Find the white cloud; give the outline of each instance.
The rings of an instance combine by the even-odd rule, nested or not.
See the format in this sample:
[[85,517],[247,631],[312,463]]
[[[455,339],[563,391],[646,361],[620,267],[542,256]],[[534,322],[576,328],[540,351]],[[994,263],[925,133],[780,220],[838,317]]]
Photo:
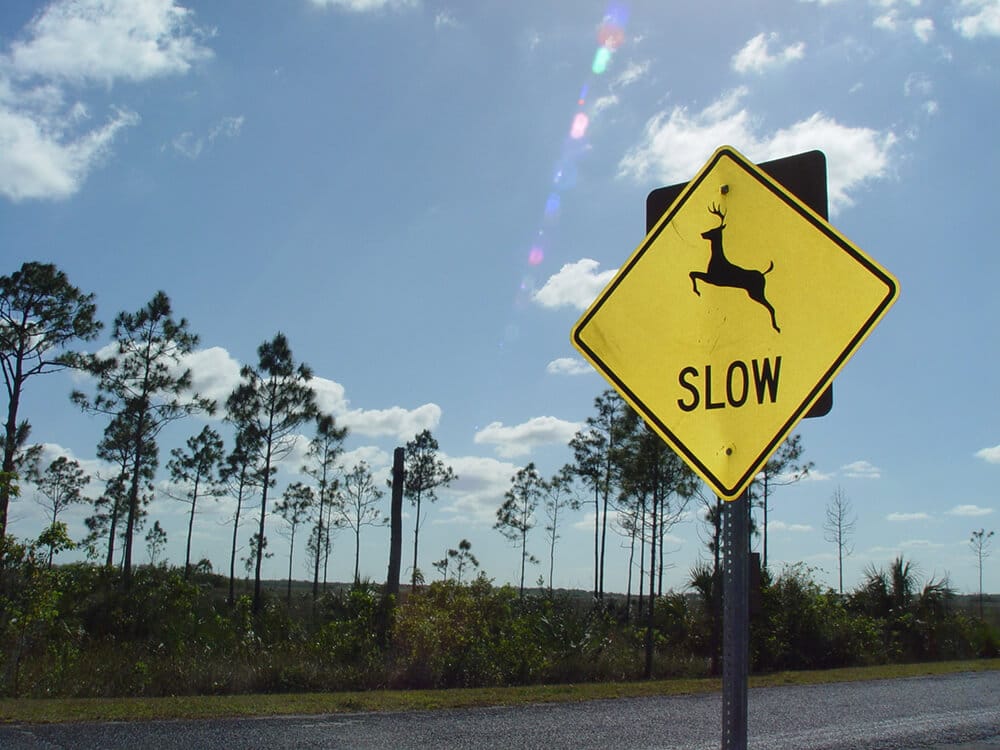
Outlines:
[[881,479],[881,469],[864,460],[859,460],[841,467],[841,469],[846,477],[856,479]]
[[977,517],[989,515],[993,513],[995,509],[982,507],[972,504],[962,504],[954,507],[947,512],[949,515],[965,517]]
[[732,69],[739,73],[762,73],[767,70],[783,66],[804,57],[805,45],[802,41],[792,44],[773,54],[769,48],[770,44],[777,41],[778,37],[777,33],[766,34],[762,32],[748,41],[740,51],[733,56],[731,63]]
[[813,527],[805,524],[791,524],[781,521],[771,521],[768,525],[768,532],[808,533],[813,531]]
[[593,531],[595,526],[596,513],[593,511],[586,512],[572,524],[572,529],[587,531]]
[[566,444],[582,428],[582,423],[570,422],[553,417],[545,416],[533,418],[519,425],[505,426],[500,422],[493,422],[475,434],[474,439],[475,444],[493,444],[498,455],[504,458],[511,458],[529,454],[534,447],[545,444]]
[[568,358],[559,358],[548,363],[546,370],[547,374],[562,375],[579,375],[588,374],[594,372],[593,368],[586,362],[579,358],[566,357]]
[[[343,385],[327,378],[315,376],[308,382],[315,394],[316,404],[320,412],[334,415],[339,426],[347,426],[352,434],[370,437],[392,436],[400,440],[409,440],[424,429],[434,429],[439,425],[442,411],[437,404],[429,403],[410,410],[396,405],[385,409],[368,409],[352,408]],[[221,346],[197,351],[182,358],[176,370],[191,369],[193,390],[203,396],[215,399],[220,407],[217,416],[222,416],[226,399],[240,381],[240,364]],[[117,353],[113,343],[100,350],[99,355],[110,356]]]
[[904,522],[930,520],[931,516],[924,512],[894,512],[886,515],[886,520],[892,522]]
[[593,112],[595,115],[617,105],[619,101],[618,95],[610,95],[601,97],[594,101],[592,108]]
[[647,122],[642,142],[627,153],[619,164],[620,174],[643,180],[653,177],[668,184],[685,181],[693,177],[719,144],[731,144],[752,160],[762,161],[819,148],[825,152],[828,162],[828,183],[831,214],[854,203],[851,195],[870,181],[886,177],[889,170],[890,156],[897,139],[891,131],[881,132],[869,128],[845,126],[820,112],[771,134],[759,134],[760,124],[740,102],[749,92],[744,86],[725,93],[699,113],[692,113],[683,105],[657,115]]
[[364,446],[344,453],[338,457],[337,464],[342,467],[349,469],[362,462],[366,463],[373,471],[381,470],[391,466],[391,458],[387,452],[375,446]]
[[927,96],[931,94],[933,90],[933,84],[930,78],[926,74],[920,73],[911,73],[904,82],[904,93],[907,97],[914,96]]
[[240,365],[223,347],[211,347],[206,349],[198,350],[182,358],[177,369],[178,373],[189,368],[192,376],[192,390],[203,397],[214,399],[222,411],[228,397],[240,382]]
[[168,0],[58,0],[36,15],[0,59],[0,193],[13,200],[66,198],[78,191],[89,173],[103,162],[120,130],[137,125],[140,116],[124,108],[115,108],[102,126],[86,126],[90,115],[82,101],[70,101],[69,86],[102,85],[109,90],[117,79],[135,82],[188,72],[194,64],[213,55],[200,41],[210,34],[192,25],[192,13]]
[[913,32],[922,43],[928,43],[933,35],[935,28],[933,20],[929,18],[920,18],[913,21]]
[[558,308],[567,306],[582,310],[586,309],[614,276],[616,269],[598,272],[599,262],[588,258],[584,258],[574,263],[565,264],[558,272],[548,279],[542,288],[533,295],[533,299],[545,308]]
[[386,10],[392,10],[398,8],[414,7],[418,5],[417,0],[310,0],[313,5],[323,8],[333,8],[346,10],[352,12],[366,12]]
[[975,456],[989,463],[1000,464],[1000,445],[995,446],[982,449],[976,452]]
[[442,512],[432,523],[475,523],[492,524],[496,519],[496,510],[502,502],[504,494],[510,487],[512,479],[518,468],[515,464],[485,457],[454,457],[442,456],[442,460],[455,471],[458,479],[441,492],[455,498],[441,508]]
[[235,116],[225,117],[212,127],[209,133],[209,140],[213,141],[220,137],[235,137],[239,135],[245,120],[245,116]]
[[[108,478],[113,475],[115,471],[113,465],[97,458],[91,459],[85,459],[75,456],[71,450],[55,443],[40,443],[39,468],[43,471],[54,461],[58,458],[63,457],[77,462],[90,478],[90,482],[84,487],[83,493],[87,498],[98,498],[104,490],[104,479]],[[22,492],[29,484],[26,480],[22,484]]]
[[244,116],[224,118],[211,128],[206,136],[197,136],[193,133],[188,131],[180,134],[173,139],[171,145],[176,152],[192,160],[197,159],[205,149],[209,147],[218,139],[222,137],[232,138],[239,135],[245,120]]
[[335,381],[322,377],[314,376],[310,382],[310,386],[316,395],[316,405],[322,413],[331,414],[338,416],[344,414],[348,409],[349,402],[346,397],[346,392],[343,386]]
[[616,78],[612,84],[612,88],[622,87],[630,85],[636,82],[646,75],[650,68],[650,61],[645,61],[641,63],[630,62],[625,69]]
[[396,406],[384,409],[352,409],[344,387],[335,381],[320,377],[314,377],[309,383],[316,394],[317,405],[322,412],[334,415],[340,425],[349,427],[351,433],[368,437],[394,436],[400,440],[409,440],[424,429],[435,429],[440,421],[442,410],[437,404],[429,403],[412,409]]
[[890,10],[889,12],[877,17],[873,22],[873,27],[886,31],[895,31],[898,26],[898,13],[894,10]]
[[77,83],[96,82],[109,86],[117,79],[141,81],[160,76],[186,73],[193,64],[211,57],[212,51],[198,43],[207,33],[192,25],[192,11],[178,6],[171,0],[60,0],[49,5],[27,25],[27,39],[11,44],[10,62],[17,75],[35,75]]
[[349,427],[352,433],[373,437],[394,436],[400,440],[410,440],[425,429],[432,430],[438,426],[442,411],[438,404],[428,403],[411,410],[396,406],[385,409],[361,410],[351,410],[339,416],[340,423]]
[[954,22],[954,28],[963,36],[970,39],[980,36],[1000,36],[1000,0],[962,0],[961,7],[961,15]]
[[456,18],[450,13],[446,11],[440,11],[435,16],[434,23],[435,29],[450,28],[457,28],[459,24]]
[[185,131],[176,136],[171,142],[171,145],[176,152],[185,157],[193,160],[199,158],[204,146],[204,140],[196,137],[191,131]]
[[[834,473],[823,472],[815,469],[810,469],[806,475],[802,477],[802,481],[819,481],[821,482],[830,481],[837,475]],[[785,479],[787,475],[782,475],[778,477],[779,481]],[[787,478],[792,479],[794,475],[788,475]]]
[[140,118],[133,112],[117,109],[111,119],[102,126],[85,133],[75,132],[75,115],[49,116],[11,106],[0,100],[0,193],[15,201],[44,198],[65,198],[77,192],[89,173],[103,162],[109,153],[111,144],[120,130],[137,124]]

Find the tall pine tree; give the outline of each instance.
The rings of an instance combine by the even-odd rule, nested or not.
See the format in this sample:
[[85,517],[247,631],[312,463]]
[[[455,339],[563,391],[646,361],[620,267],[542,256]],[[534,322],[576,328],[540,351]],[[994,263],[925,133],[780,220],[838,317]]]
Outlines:
[[134,313],[121,312],[114,321],[113,336],[118,348],[114,357],[92,363],[93,372],[98,378],[96,396],[89,397],[78,391],[73,393],[73,400],[86,411],[109,416],[123,448],[127,453],[125,484],[125,527],[123,571],[126,584],[131,580],[134,536],[144,503],[143,482],[158,465],[157,436],[167,424],[197,412],[214,412],[215,402],[191,393],[191,371],[181,368],[182,359],[194,350],[199,338],[189,331],[187,320],[174,320],[169,297],[160,290],[144,307]]
[[261,609],[261,568],[267,541],[265,531],[269,490],[273,485],[277,462],[291,452],[300,426],[317,415],[314,390],[309,386],[313,371],[305,364],[296,364],[286,336],[279,331],[272,340],[258,346],[258,362],[256,366],[244,365],[241,369],[242,382],[227,399],[228,419],[235,425],[261,479],[261,507],[253,552],[254,578],[253,612],[257,615]]
[[[28,438],[30,427],[28,420],[18,421],[21,397],[28,380],[35,376],[81,365],[85,359],[65,348],[75,341],[86,341],[96,337],[103,325],[95,319],[96,307],[93,294],[85,294],[70,283],[66,275],[51,264],[28,262],[11,275],[0,277],[0,365],[8,398],[7,413],[4,428],[2,474],[12,476],[18,467],[18,454]],[[5,537],[12,484],[8,482],[0,482],[0,542]]]

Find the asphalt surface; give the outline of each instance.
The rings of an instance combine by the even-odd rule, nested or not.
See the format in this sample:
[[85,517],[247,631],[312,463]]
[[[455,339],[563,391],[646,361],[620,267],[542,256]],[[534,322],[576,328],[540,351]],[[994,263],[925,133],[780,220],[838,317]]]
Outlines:
[[[363,750],[516,748],[554,750],[717,750],[721,745],[721,700],[719,695],[649,698],[430,712],[358,714],[205,721],[172,721],[0,726],[0,749],[30,750],[135,748],[145,750],[352,748]],[[1000,671],[926,678],[750,690],[749,747],[773,750],[998,750],[1000,746]]]

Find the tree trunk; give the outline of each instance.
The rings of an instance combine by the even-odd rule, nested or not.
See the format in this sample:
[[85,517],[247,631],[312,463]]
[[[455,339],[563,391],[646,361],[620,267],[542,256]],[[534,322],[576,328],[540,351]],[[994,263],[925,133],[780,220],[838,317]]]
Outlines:
[[598,593],[599,598],[603,603],[604,595],[604,583],[605,561],[608,500],[609,491],[606,489],[603,495],[603,505],[601,529],[600,573]]
[[416,590],[417,586],[418,562],[418,544],[420,520],[420,516],[421,500],[419,492],[416,499],[416,515],[414,531],[414,554],[412,575],[411,582],[411,590]]
[[17,428],[16,421],[20,395],[22,372],[22,364],[19,356],[14,380],[14,386],[10,395],[7,420],[5,426],[5,433],[2,470],[7,479],[0,483],[0,543],[5,539],[8,517],[8,511],[11,494],[11,486],[15,464],[14,459],[17,448]]
[[[108,549],[106,559],[106,566],[109,570],[113,567],[114,561],[115,540],[118,520],[120,510],[121,498],[113,496],[111,499],[112,504],[111,515],[109,521],[110,528],[109,532]],[[125,471],[120,472],[120,485],[124,486]]]
[[404,469],[404,460],[405,448],[397,447],[394,451],[390,516],[390,543],[389,562],[386,587],[386,595],[398,597],[399,592],[402,544],[402,513],[403,493],[405,476]]
[[199,479],[196,475],[193,493],[191,500],[191,510],[189,518],[189,522],[186,549],[185,567],[184,574],[184,579],[188,581],[190,573],[190,558],[191,544],[193,532],[193,524],[195,515],[197,495],[198,491]]
[[522,544],[521,565],[520,576],[519,597],[523,599],[524,587],[526,552],[526,530],[522,530]]
[[356,586],[360,583],[359,576],[360,543],[360,516],[358,519],[358,524],[355,529],[356,543],[355,555],[354,576],[354,582]]
[[292,582],[293,562],[294,548],[295,526],[294,523],[291,527],[290,543],[289,564],[287,586],[286,602],[289,607],[291,604],[291,592]]
[[245,469],[241,471],[241,476],[237,499],[237,504],[235,513],[231,552],[230,567],[228,602],[229,606],[233,606],[235,601],[235,566],[238,538],[239,521],[243,496],[243,487],[244,477],[242,473]]
[[629,622],[631,607],[632,579],[633,575],[636,529],[636,518],[633,516],[633,520],[630,538],[630,551],[628,567],[626,604],[625,613],[625,622]]
[[552,518],[552,534],[550,548],[550,559],[548,583],[549,595],[551,600],[553,588],[554,562],[554,553],[558,523],[557,525],[558,513],[558,505],[555,505]]
[[599,558],[600,507],[599,502],[599,491],[595,482],[595,492],[594,496],[595,512],[595,526],[594,549],[594,596],[595,600],[599,598],[599,573],[600,569]]
[[648,615],[645,639],[645,655],[644,676],[647,680],[652,678],[653,670],[653,634],[655,610],[655,569],[657,530],[657,492],[654,491],[652,497],[652,518],[651,541]]

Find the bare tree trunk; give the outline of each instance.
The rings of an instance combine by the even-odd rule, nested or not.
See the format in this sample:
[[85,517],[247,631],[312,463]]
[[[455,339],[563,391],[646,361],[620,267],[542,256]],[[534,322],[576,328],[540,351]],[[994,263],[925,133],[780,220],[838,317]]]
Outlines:
[[404,471],[404,460],[405,448],[397,447],[394,451],[394,456],[392,474],[392,487],[390,513],[390,548],[386,590],[387,596],[399,596],[402,543],[402,512],[403,490],[405,476]]
[[420,521],[421,503],[421,497],[417,493],[416,502],[416,515],[414,529],[414,550],[413,565],[411,581],[411,589],[416,590],[417,586],[418,564],[418,545]]
[[600,584],[600,569],[599,554],[600,546],[599,542],[600,520],[599,491],[595,482],[595,492],[594,496],[595,514],[594,560],[594,596],[595,600],[599,598]]
[[654,562],[656,557],[657,523],[657,494],[655,490],[652,495],[653,506],[652,510],[651,551],[650,557],[651,563],[649,581],[649,596],[647,625],[645,637],[645,655],[644,676],[647,680],[652,678],[653,670],[653,634],[655,610],[655,583],[656,579]]
[[242,482],[237,495],[237,504],[234,519],[234,525],[231,551],[228,602],[231,607],[235,603],[235,567],[238,538],[239,521],[243,496]]

